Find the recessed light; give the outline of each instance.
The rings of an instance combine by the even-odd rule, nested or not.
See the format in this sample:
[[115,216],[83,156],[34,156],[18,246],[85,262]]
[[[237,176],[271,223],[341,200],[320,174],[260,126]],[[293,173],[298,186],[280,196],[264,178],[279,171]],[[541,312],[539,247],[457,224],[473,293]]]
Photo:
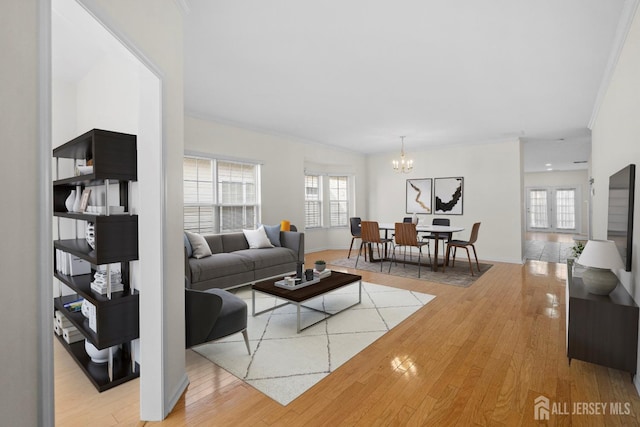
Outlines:
[[550,167],[553,165],[550,163],[546,163],[545,165],[546,167]]
[[554,168],[548,168],[545,170],[550,171],[554,170],[552,169]]

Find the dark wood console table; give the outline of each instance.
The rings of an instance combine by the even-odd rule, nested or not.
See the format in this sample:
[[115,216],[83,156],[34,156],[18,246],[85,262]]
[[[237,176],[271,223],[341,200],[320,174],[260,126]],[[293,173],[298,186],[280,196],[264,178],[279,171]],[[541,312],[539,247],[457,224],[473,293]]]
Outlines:
[[570,364],[573,358],[625,371],[635,375],[637,367],[638,326],[639,310],[637,305],[620,282],[616,288],[609,296],[602,296],[591,294],[585,289],[581,278],[572,275],[572,260],[568,260],[567,264],[566,309],[567,356]]

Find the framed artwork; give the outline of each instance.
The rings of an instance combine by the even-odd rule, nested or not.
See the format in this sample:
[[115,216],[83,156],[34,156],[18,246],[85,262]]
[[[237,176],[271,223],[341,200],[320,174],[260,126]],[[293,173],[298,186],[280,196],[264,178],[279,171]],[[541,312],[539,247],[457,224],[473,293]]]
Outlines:
[[432,214],[432,178],[424,178],[422,179],[406,179],[406,213],[427,214]]
[[80,211],[81,212],[85,212],[87,208],[91,191],[91,189],[86,187],[83,191],[81,198]]
[[435,178],[434,185],[435,207],[435,214],[463,215],[463,177],[453,177],[451,178]]

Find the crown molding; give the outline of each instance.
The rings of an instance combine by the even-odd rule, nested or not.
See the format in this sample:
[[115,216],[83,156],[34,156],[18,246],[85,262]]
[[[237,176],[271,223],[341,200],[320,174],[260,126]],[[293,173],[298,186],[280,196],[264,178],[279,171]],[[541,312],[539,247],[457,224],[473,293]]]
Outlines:
[[610,84],[632,24],[637,11],[640,0],[625,0],[617,28],[611,52],[608,61],[596,98],[590,120],[587,128],[592,129],[598,116],[599,110]]

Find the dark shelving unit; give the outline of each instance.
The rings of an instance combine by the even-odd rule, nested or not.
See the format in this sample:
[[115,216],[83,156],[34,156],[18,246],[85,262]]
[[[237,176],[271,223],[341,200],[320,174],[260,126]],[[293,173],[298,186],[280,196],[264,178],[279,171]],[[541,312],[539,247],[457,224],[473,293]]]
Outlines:
[[[140,376],[140,366],[132,361],[131,342],[139,337],[139,292],[132,289],[128,280],[130,268],[128,262],[138,260],[138,215],[129,215],[129,183],[137,180],[137,159],[136,136],[98,129],[93,129],[53,150],[53,157],[93,162],[93,173],[89,174],[58,179],[53,182],[53,212],[54,217],[94,223],[95,244],[93,249],[84,238],[60,239],[54,241],[54,258],[59,250],[74,255],[92,264],[91,274],[71,276],[55,271],[54,276],[77,294],[54,298],[54,305],[84,337],[98,349],[104,349],[117,345],[121,347],[111,362],[111,378],[109,374],[109,364],[98,364],[91,361],[84,348],[84,340],[69,344],[60,336],[56,336],[85,374],[99,391],[103,391]],[[124,206],[127,213],[106,215],[88,213],[66,212],[65,201],[70,192],[78,186],[82,188],[102,186],[118,184],[120,206]],[[94,271],[92,266],[120,263],[124,290],[120,292],[112,292],[109,296],[100,294],[90,289]],[[89,320],[80,312],[70,312],[63,305],[80,297],[95,306],[96,332],[89,327]]]

